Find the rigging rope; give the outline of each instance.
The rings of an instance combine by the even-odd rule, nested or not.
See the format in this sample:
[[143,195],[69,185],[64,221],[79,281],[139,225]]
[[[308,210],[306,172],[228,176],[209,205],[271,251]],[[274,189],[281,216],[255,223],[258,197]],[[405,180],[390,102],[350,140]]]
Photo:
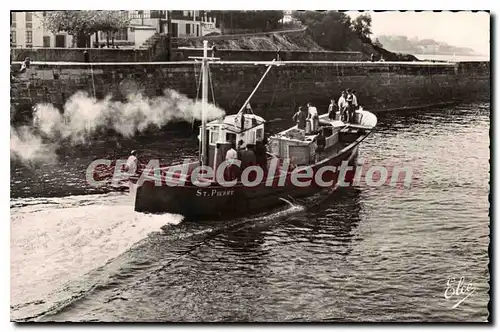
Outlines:
[[[199,79],[198,80],[198,75],[196,70],[197,64],[196,60],[194,64],[195,81],[195,85],[197,82],[197,87],[195,103],[196,102],[198,101],[199,92],[202,81],[202,75],[199,75]],[[194,130],[195,117],[193,113],[192,121],[191,126],[192,124],[192,130]]]
[[213,104],[217,106],[215,99],[215,96],[213,86],[212,74],[211,73],[210,67],[208,67],[209,78],[210,88],[211,86],[212,98]]

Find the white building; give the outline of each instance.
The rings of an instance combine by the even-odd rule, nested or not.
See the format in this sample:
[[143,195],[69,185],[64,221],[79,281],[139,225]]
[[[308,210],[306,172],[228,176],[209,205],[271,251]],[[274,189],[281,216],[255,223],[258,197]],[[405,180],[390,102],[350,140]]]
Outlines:
[[[145,46],[145,42],[155,34],[168,32],[168,16],[170,13],[171,27],[171,32],[173,37],[201,36],[211,33],[220,31],[217,26],[216,18],[203,11],[175,11],[137,10],[124,12],[131,19],[129,27],[123,29],[114,34],[114,39],[110,36],[110,41],[113,39],[115,45],[122,47],[133,47],[138,48]],[[55,34],[44,27],[43,22],[44,11],[38,12],[11,12],[11,47],[31,48],[50,47],[75,47],[72,36],[64,32]],[[103,32],[99,32],[99,44],[103,44],[107,42],[107,33]],[[94,33],[89,39],[92,46],[96,41],[96,37]]]
[[282,23],[289,23],[294,21],[293,16],[293,11],[291,10],[284,10],[283,13],[284,14],[282,19],[279,21]]
[[11,47],[21,47],[25,48],[38,47],[71,47],[73,37],[64,32],[54,34],[44,28],[42,18],[43,20],[43,12],[11,12]]

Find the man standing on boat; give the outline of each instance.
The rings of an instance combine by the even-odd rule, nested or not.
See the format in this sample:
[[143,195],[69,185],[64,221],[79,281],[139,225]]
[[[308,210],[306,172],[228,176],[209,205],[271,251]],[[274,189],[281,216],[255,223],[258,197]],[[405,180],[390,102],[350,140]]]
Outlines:
[[126,163],[125,166],[125,171],[131,175],[136,174],[138,170],[139,164],[139,162],[137,156],[137,151],[135,150],[133,150],[128,158]]
[[321,154],[324,152],[326,144],[326,138],[323,134],[323,132],[321,129],[318,134],[315,138],[314,140],[316,144],[316,149],[315,162],[317,162],[321,160]]
[[306,121],[307,117],[304,111],[303,110],[302,106],[300,106],[297,113],[293,116],[293,120],[296,124],[297,122],[297,128],[301,130],[305,130],[306,126]]
[[261,167],[265,175],[267,172],[267,150],[265,145],[264,142],[259,140],[256,143],[255,153],[256,157],[257,164]]
[[236,146],[235,142],[231,142],[231,146],[229,150],[227,151],[225,159],[228,163],[228,167],[227,168],[228,172],[228,176],[225,178],[230,181],[231,181],[237,178],[238,176],[237,167],[234,162],[238,159],[238,154],[236,150]]
[[330,102],[330,104],[328,108],[328,118],[331,120],[338,120],[338,114],[337,116],[338,111],[337,104],[336,104],[334,99],[331,99]]
[[242,172],[247,168],[250,166],[256,165],[257,161],[256,160],[256,156],[254,150],[254,145],[252,144],[247,144],[245,149],[240,152],[241,168],[241,172]]
[[310,121],[311,125],[311,132],[315,132],[317,129],[319,124],[319,120],[317,108],[311,103],[309,103],[307,104],[308,108],[308,118],[306,118]]
[[349,88],[347,91],[347,96],[346,100],[347,102],[347,106],[348,122],[351,123],[355,123],[355,109],[356,109],[354,96],[351,90]]
[[346,113],[347,103],[346,98],[347,96],[346,91],[342,91],[341,96],[338,101],[338,106],[341,116],[341,121],[346,121]]
[[353,101],[353,105],[355,110],[359,109],[359,106],[356,94],[356,91],[354,90],[352,90],[351,95],[352,93]]

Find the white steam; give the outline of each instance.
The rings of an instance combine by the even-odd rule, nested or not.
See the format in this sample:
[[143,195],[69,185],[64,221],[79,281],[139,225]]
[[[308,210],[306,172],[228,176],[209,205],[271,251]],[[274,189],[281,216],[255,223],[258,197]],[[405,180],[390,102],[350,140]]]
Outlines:
[[[78,92],[69,99],[64,106],[64,112],[61,112],[51,104],[37,104],[33,127],[11,128],[11,157],[17,158],[24,162],[29,163],[51,160],[55,160],[55,150],[60,142],[64,141],[72,145],[84,143],[93,135],[105,130],[111,129],[126,137],[134,136],[138,132],[142,132],[151,126],[160,128],[171,122],[201,120],[201,102],[192,100],[173,90],[164,90],[164,96],[148,98],[139,93],[128,95],[126,102],[112,101],[110,96],[101,101],[91,97],[85,92]],[[224,116],[224,111],[212,104],[207,104],[206,116],[209,121]]]

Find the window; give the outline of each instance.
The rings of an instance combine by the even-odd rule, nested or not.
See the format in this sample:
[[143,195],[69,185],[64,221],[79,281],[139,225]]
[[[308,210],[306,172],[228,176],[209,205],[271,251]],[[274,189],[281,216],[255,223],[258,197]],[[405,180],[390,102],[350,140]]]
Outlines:
[[[132,11],[134,12],[130,13],[130,18],[133,19],[149,19],[151,14],[150,11],[138,10],[136,11]],[[124,15],[125,17],[125,14]]]
[[260,129],[257,129],[256,139],[258,140],[262,140],[263,138],[263,130],[264,132],[263,128],[258,128]]
[[190,27],[191,29],[191,24],[186,24],[186,33],[188,36],[191,32],[190,29],[191,31]]
[[50,36],[43,36],[43,47],[48,47],[46,48],[50,47]]
[[256,131],[253,130],[249,131],[250,140],[249,138],[249,140],[251,144],[255,144],[256,140]]
[[115,40],[128,40],[128,28],[123,28],[116,32],[114,36],[115,36]]
[[26,22],[26,29],[30,29],[31,31],[32,27],[32,22]]
[[161,18],[165,18],[166,15],[165,14],[166,11],[155,10],[151,10],[150,13],[150,18],[157,18],[155,19]]
[[201,35],[199,34],[199,30],[200,26],[198,25],[195,27],[197,28],[196,31],[196,36],[197,36]]
[[218,140],[219,136],[219,133],[218,128],[217,130],[211,131],[210,134],[210,142],[211,144],[215,144]]
[[25,15],[25,20],[31,22],[32,20],[32,13],[30,12],[26,12]]
[[236,142],[236,134],[232,133],[226,133],[226,142]]
[[172,33],[171,33],[173,37],[178,37],[178,23],[173,23],[171,24],[172,26]]
[[31,44],[33,42],[32,39],[32,31],[26,31],[26,43],[29,44],[27,43]]
[[55,42],[55,47],[66,47],[65,43],[66,41],[65,35],[63,35],[59,34],[61,35],[56,35]]
[[[119,41],[128,40],[128,28],[123,28],[113,34],[114,33],[109,33],[109,37],[110,43],[112,40],[114,35],[114,39]],[[100,35],[100,43],[108,41],[107,40],[107,36],[108,32],[102,32],[101,30]],[[131,31],[133,31],[133,28],[131,28]]]
[[16,38],[16,31],[11,31],[11,44],[15,45],[17,41]]
[[15,12],[11,12],[11,27],[14,27],[15,29],[16,25],[16,14]]

